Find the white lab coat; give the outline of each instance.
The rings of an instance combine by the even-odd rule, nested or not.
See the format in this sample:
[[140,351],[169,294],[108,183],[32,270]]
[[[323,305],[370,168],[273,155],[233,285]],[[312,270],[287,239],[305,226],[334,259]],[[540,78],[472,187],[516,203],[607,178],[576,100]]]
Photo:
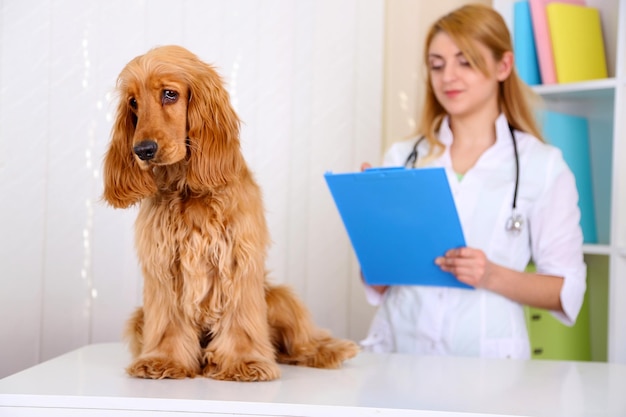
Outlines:
[[[460,181],[453,171],[449,151],[453,139],[447,118],[442,123],[438,138],[446,147],[444,153],[428,165],[445,168],[463,229],[467,246],[482,249],[491,262],[522,272],[532,258],[539,273],[565,277],[560,296],[565,314],[553,312],[553,316],[569,326],[574,323],[581,307],[586,287],[586,267],[583,259],[578,196],[574,176],[564,161],[559,149],[541,142],[531,135],[519,131],[515,132],[519,154],[520,172],[517,209],[525,219],[522,233],[514,236],[504,228],[511,214],[515,179],[515,162],[513,144],[505,115],[500,115],[496,122],[496,141],[479,159]],[[481,289],[470,290],[444,287],[410,286],[394,286],[381,297],[366,287],[368,299],[379,306],[367,337],[362,343],[363,349],[378,352],[397,352],[434,355],[529,358],[530,350],[523,306],[495,293]],[[403,166],[417,138],[392,145],[385,157],[384,166]],[[428,153],[428,143],[424,139],[419,147],[420,159]]]

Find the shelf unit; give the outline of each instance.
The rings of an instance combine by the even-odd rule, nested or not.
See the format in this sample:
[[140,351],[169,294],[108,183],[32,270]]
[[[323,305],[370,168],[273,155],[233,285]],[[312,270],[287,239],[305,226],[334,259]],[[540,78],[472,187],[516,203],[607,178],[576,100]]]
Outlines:
[[[592,360],[626,363],[626,111],[626,2],[618,0],[587,0],[586,5],[600,9],[609,78],[577,83],[533,86],[533,90],[542,97],[546,109],[577,115],[587,118],[589,125],[590,151],[598,243],[583,245],[588,271],[589,328]],[[512,33],[512,11],[514,0],[496,1],[492,4],[504,17]]]

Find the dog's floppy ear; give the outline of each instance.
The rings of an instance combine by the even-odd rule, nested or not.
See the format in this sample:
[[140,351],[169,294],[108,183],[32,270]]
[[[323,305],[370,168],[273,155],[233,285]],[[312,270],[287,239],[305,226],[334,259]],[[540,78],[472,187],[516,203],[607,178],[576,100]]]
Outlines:
[[104,179],[104,199],[112,206],[118,208],[126,208],[133,205],[148,196],[155,194],[156,186],[154,175],[151,170],[142,170],[134,157],[132,147],[133,136],[135,129],[136,120],[123,95],[118,105],[116,117],[112,130],[111,139],[104,161],[103,175]]
[[231,105],[228,93],[223,85],[222,79],[211,66],[203,62],[199,61],[195,67],[195,72],[189,81],[188,130],[188,136],[190,144],[189,166],[187,174],[187,184],[192,190],[199,191],[222,185],[230,181],[244,166],[240,150],[239,134],[240,120]]

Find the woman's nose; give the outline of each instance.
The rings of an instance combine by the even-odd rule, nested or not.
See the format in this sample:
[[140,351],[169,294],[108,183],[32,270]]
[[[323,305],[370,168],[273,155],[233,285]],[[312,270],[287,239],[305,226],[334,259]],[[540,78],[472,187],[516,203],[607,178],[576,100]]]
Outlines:
[[443,80],[446,81],[454,80],[456,78],[457,74],[457,67],[455,64],[451,63],[444,66],[443,71]]

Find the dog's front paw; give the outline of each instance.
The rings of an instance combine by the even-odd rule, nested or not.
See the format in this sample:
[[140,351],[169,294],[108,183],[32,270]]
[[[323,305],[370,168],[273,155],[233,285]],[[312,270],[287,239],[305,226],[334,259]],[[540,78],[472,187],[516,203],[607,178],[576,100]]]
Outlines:
[[184,367],[174,360],[162,357],[147,357],[143,358],[139,358],[132,363],[126,370],[128,374],[134,377],[150,379],[162,379],[166,378],[173,379],[180,379],[188,377],[194,377],[196,373],[192,370]]
[[276,379],[280,377],[280,370],[275,362],[261,361],[241,361],[235,362],[231,361],[227,364],[223,363],[216,363],[212,361],[208,362],[203,371],[204,376],[211,378],[220,380],[241,381],[247,382],[254,381],[268,381]]

